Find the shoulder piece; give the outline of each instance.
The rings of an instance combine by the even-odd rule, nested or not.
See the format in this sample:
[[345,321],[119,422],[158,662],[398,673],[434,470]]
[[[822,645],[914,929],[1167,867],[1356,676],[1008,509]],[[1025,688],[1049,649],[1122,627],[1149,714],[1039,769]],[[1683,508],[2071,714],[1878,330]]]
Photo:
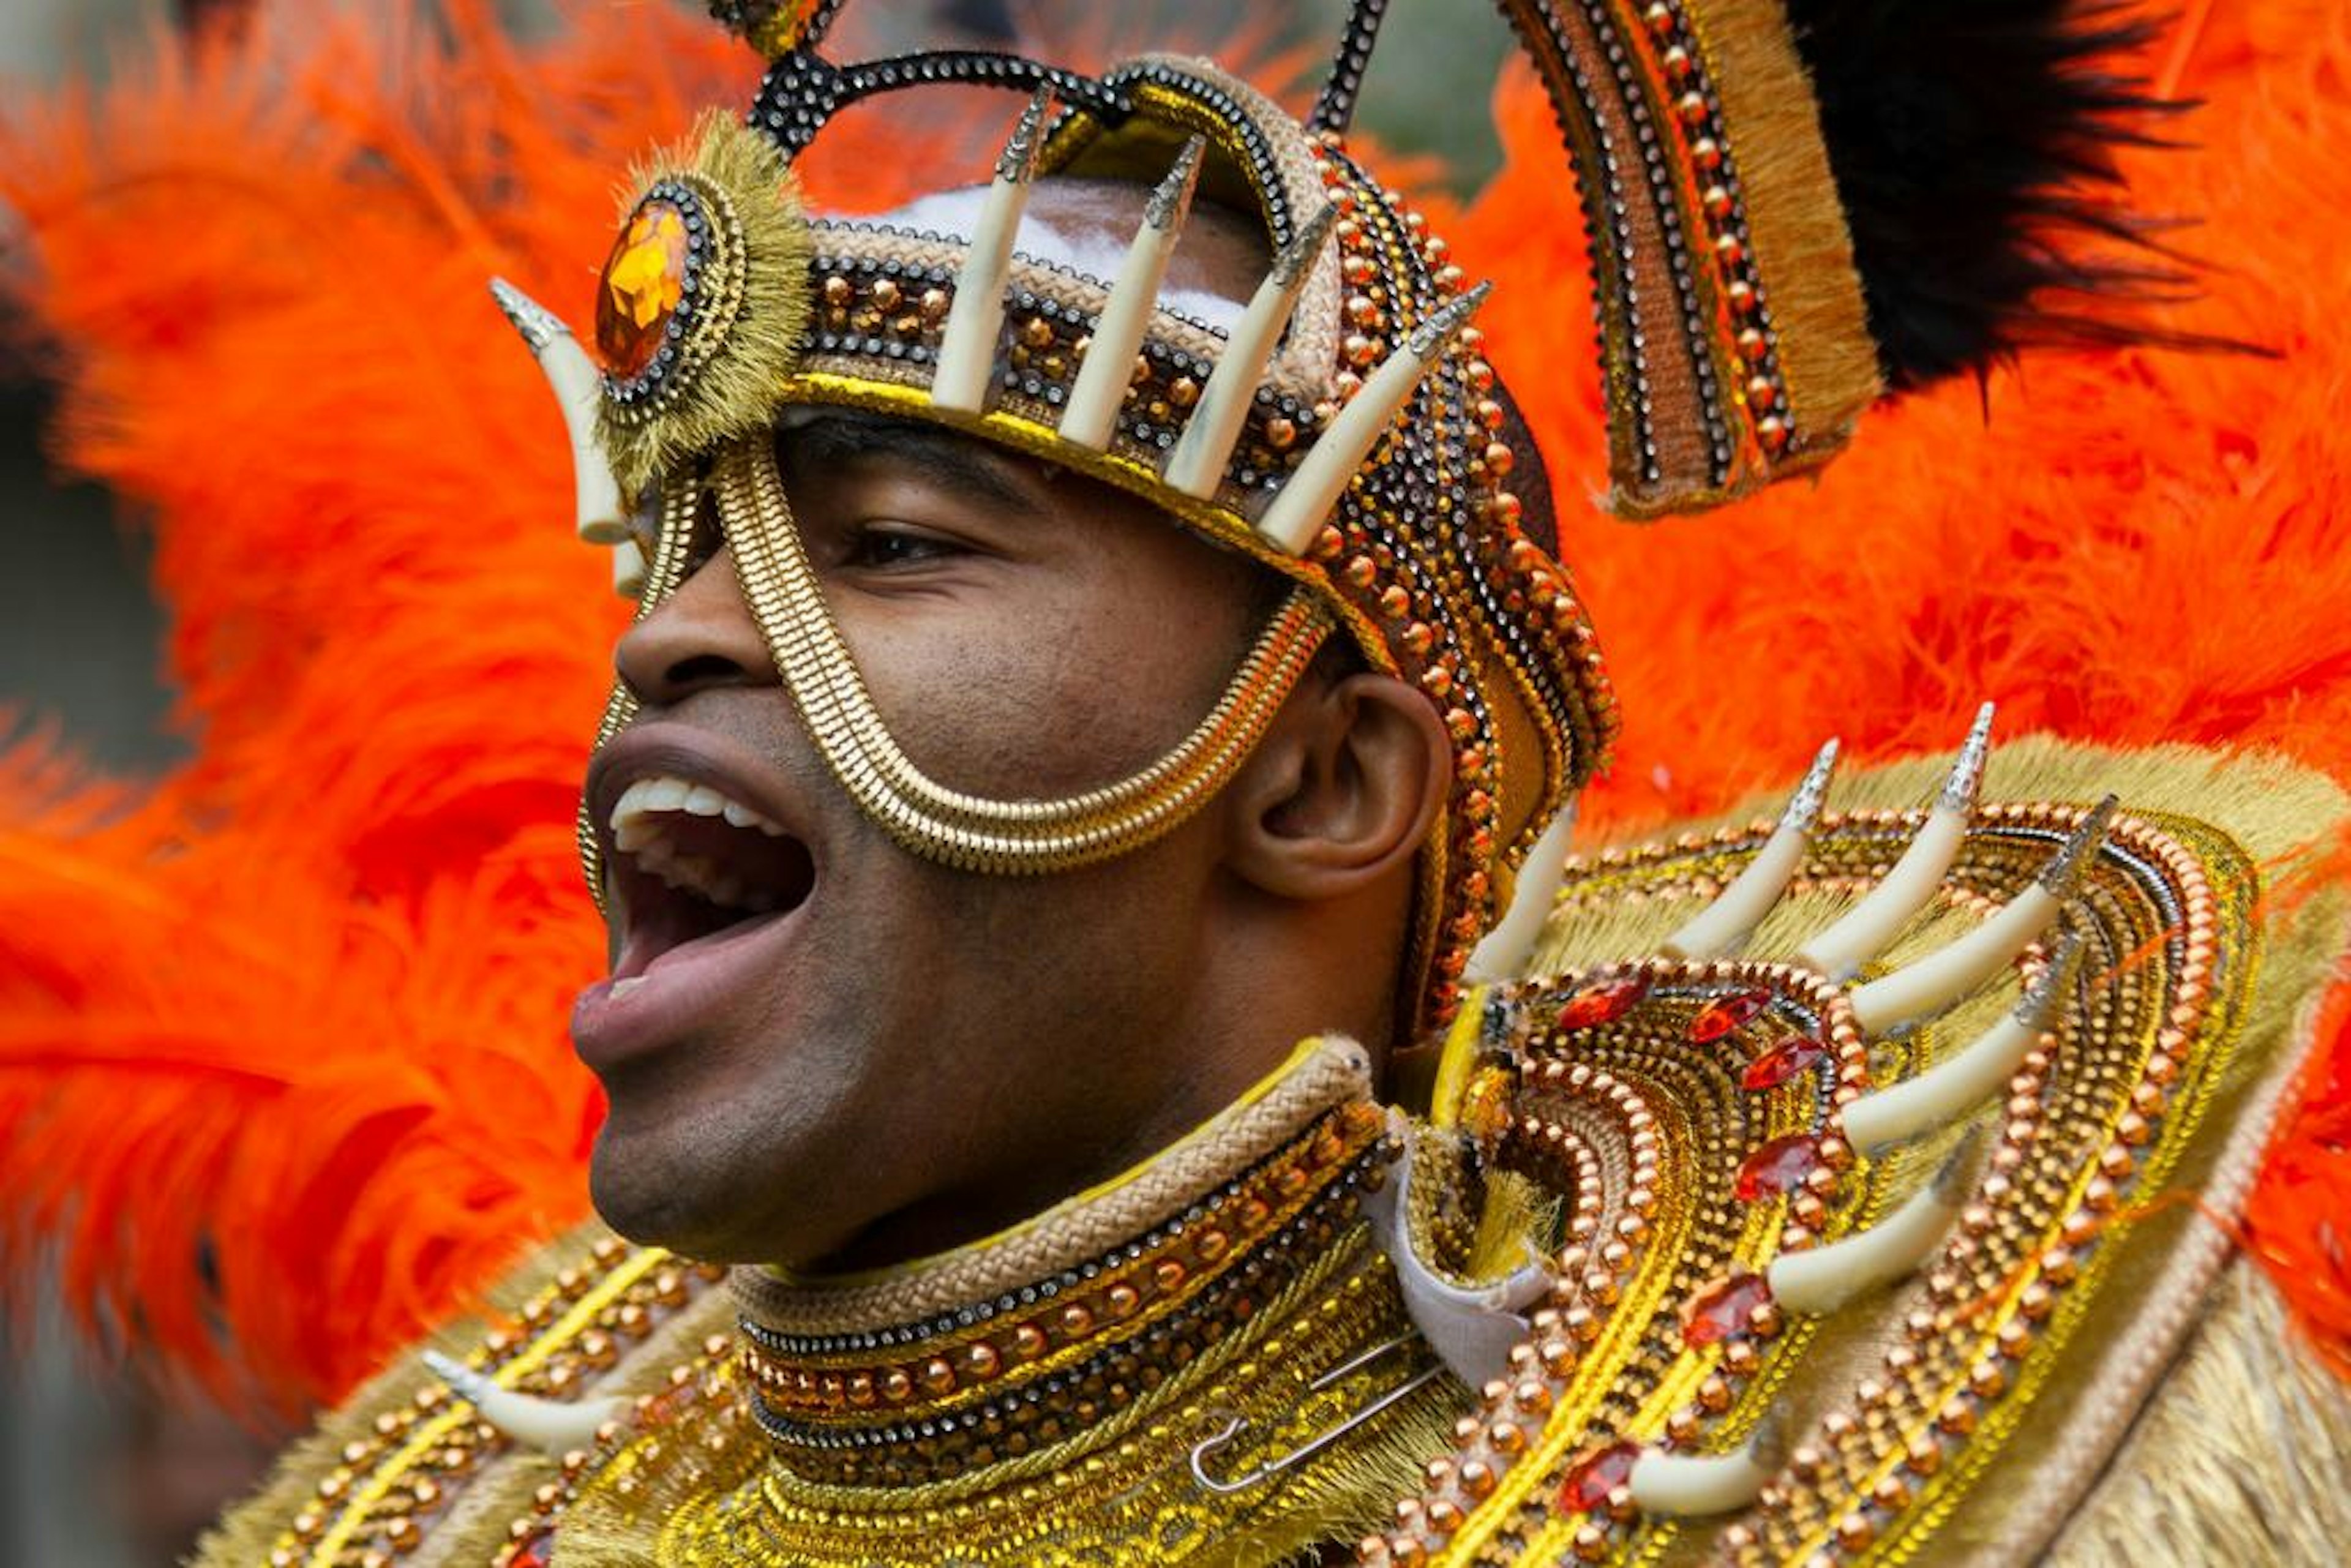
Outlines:
[[1542,1243],[1553,1278],[1549,1300],[1420,1495],[1361,1551],[1373,1563],[1730,1562],[2037,1562],[2077,1511],[2199,1322],[2224,1268],[2276,1100],[2299,1052],[2298,1019],[2341,938],[2340,896],[2273,897],[2293,854],[2341,820],[2342,796],[2308,774],[2178,751],[2116,756],[2029,744],[1994,759],[1995,780],[2028,779],[2038,803],[1976,804],[1982,730],[1938,798],[1923,769],[1894,768],[1842,790],[1857,807],[1824,812],[1829,753],[1782,816],[1571,862],[1535,978],[1483,992],[1452,1031],[1432,1112],[1454,1167],[1436,1207],[1470,1224],[1500,1196],[1523,1215],[1529,1186],[1558,1201]]
[[[578,1457],[517,1443],[488,1423],[464,1388],[486,1401],[525,1394],[563,1412],[620,1411],[665,1390],[678,1367],[690,1366],[730,1321],[726,1291],[711,1290],[725,1271],[688,1263],[659,1249],[635,1248],[592,1226],[537,1252],[496,1291],[484,1314],[454,1325],[378,1376],[287,1456],[264,1493],[230,1515],[197,1552],[196,1568],[330,1568],[398,1562],[404,1568],[536,1564],[535,1498]],[[447,1378],[424,1363],[427,1354],[441,1361]]]

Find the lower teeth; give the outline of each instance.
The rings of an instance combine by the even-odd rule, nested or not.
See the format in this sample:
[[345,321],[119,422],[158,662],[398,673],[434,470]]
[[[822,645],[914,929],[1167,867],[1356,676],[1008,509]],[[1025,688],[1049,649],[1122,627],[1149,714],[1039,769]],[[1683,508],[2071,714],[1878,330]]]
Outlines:
[[642,977],[632,977],[615,981],[611,987],[608,994],[611,998],[616,999],[644,984],[646,980]]

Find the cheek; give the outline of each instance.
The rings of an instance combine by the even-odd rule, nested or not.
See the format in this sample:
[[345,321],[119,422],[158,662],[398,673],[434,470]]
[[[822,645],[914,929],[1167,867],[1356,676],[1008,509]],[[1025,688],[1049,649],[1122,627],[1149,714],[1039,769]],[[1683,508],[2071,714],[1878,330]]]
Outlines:
[[917,766],[943,785],[1001,798],[1061,794],[1103,785],[1151,763],[1190,731],[1213,706],[1229,671],[1206,658],[1202,630],[1140,594],[1107,612],[1097,603],[1045,602],[995,614],[933,614],[898,625],[844,625],[872,696],[893,737]]

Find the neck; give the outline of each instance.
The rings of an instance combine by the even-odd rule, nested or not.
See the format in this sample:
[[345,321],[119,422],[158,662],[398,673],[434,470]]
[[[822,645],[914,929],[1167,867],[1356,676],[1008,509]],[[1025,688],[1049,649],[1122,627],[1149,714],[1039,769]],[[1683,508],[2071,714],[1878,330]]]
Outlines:
[[[812,1276],[770,1269],[737,1270],[745,1402],[767,1444],[775,1504],[805,1526],[849,1532],[827,1549],[946,1497],[974,1500],[1048,1477],[1098,1480],[1087,1529],[1142,1523],[1163,1486],[1188,1500],[1231,1497],[1231,1519],[1277,1531],[1286,1454],[1306,1450],[1292,1486],[1363,1486],[1365,1448],[1419,1437],[1413,1401],[1381,1400],[1409,1383],[1434,1393],[1424,1354],[1409,1336],[1390,1274],[1356,1212],[1361,1193],[1380,1181],[1389,1154],[1362,1049],[1341,1041],[1310,1045],[1217,1117],[1150,1160],[1026,1223],[933,1259],[866,1273]],[[1236,1418],[1232,1432],[1198,1414],[1207,1408]],[[994,1515],[982,1509],[965,1523],[984,1532]]]
[[[1295,1041],[1334,1034],[1367,1043],[1374,1065],[1384,1056],[1394,1011],[1390,986],[1379,978],[1335,995],[1329,985],[1300,985],[1299,975],[1381,977],[1393,972],[1392,955],[1365,941],[1352,914],[1325,916],[1331,929],[1302,924],[1294,913],[1275,919],[1257,902],[1226,898],[1217,904],[1218,937],[1203,955],[1200,975],[1181,995],[1160,1007],[1144,1037],[1075,1050],[1121,1051],[1133,1059],[1182,1063],[1181,1072],[1118,1078],[1097,1075],[1092,1102],[1074,1102],[1055,1121],[1056,1135],[1008,1168],[991,1168],[985,1181],[960,1181],[883,1215],[816,1259],[794,1260],[812,1279],[891,1269],[959,1248],[1056,1208],[1069,1195],[1114,1184],[1248,1096],[1270,1074],[1280,1075]],[[1401,946],[1401,916],[1387,922],[1391,947]]]

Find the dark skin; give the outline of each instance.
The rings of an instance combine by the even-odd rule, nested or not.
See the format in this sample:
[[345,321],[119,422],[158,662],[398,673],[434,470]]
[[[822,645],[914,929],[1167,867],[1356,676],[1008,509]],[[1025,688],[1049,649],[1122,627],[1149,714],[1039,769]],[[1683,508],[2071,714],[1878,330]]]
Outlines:
[[[644,712],[590,769],[590,805],[600,821],[632,776],[700,776],[772,816],[808,847],[815,882],[803,904],[741,943],[732,981],[684,988],[646,1048],[591,1058],[611,1099],[590,1172],[596,1206],[623,1233],[705,1258],[834,1270],[904,1260],[987,1235],[1125,1168],[1192,1130],[1280,1063],[1301,1037],[1334,1030],[1387,1047],[1416,855],[1441,806],[1450,762],[1443,727],[1425,698],[1397,680],[1325,660],[1300,684],[1235,781],[1180,828],[1138,851],[1073,873],[1000,877],[949,870],[902,849],[854,807],[815,755],[719,545],[669,600],[622,639],[616,663]],[[1178,742],[1217,700],[1270,604],[1266,572],[1113,488],[927,427],[852,422],[787,434],[780,449],[795,517],[840,626],[893,733],[914,763],[942,783],[1000,798],[1061,795],[1125,776]],[[1247,225],[1197,214],[1177,255],[1175,284],[1246,298],[1264,264]],[[1141,193],[1127,186],[1044,184],[1031,209],[1068,234],[1131,235]]]

